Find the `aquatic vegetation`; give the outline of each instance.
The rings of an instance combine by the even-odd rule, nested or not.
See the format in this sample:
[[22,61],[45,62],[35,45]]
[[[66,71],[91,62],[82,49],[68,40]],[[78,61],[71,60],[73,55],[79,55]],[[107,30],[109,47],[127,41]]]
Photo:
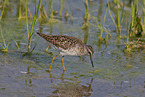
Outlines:
[[3,46],[1,42],[0,45],[2,48],[1,50],[0,48],[0,52],[1,51],[7,52],[8,51],[9,43],[7,45],[4,38],[2,34],[2,31],[1,33],[2,38],[3,40],[3,44],[4,44]]
[[1,21],[3,15],[5,6],[6,0],[4,0],[4,2],[2,4],[2,10],[0,18]]
[[40,21],[44,21],[48,20],[48,16],[46,11],[41,1],[40,11],[38,19]]
[[141,22],[141,18],[139,18],[137,17],[139,16],[135,17],[133,25],[131,22],[130,29],[130,37],[138,37],[142,36],[143,31],[143,27]]
[[[109,13],[114,24],[115,24],[116,30],[118,33],[118,38],[121,38],[121,22],[123,18],[124,12],[124,7],[125,3],[123,3],[119,0],[113,0],[113,4],[114,5],[109,5],[112,4],[110,1],[109,3],[108,0],[107,0],[107,3],[108,1],[107,7],[108,6]],[[111,9],[110,7],[114,7],[112,8],[113,10],[115,5],[116,6],[118,7],[114,8],[116,9],[115,13],[116,11],[116,22],[114,19],[111,12]],[[121,16],[120,13],[120,8],[121,10]],[[124,0],[124,2],[125,2],[125,1]]]
[[133,37],[138,37],[142,36],[143,30],[143,28],[141,22],[141,16],[139,19],[138,14],[137,4],[138,6],[137,1],[138,0],[134,0],[133,2],[132,9],[132,15],[131,13],[132,19],[130,25],[130,29],[129,27],[130,32],[130,36]]
[[[127,51],[130,51],[128,52],[133,51],[138,49],[142,50],[145,49],[145,42],[143,41],[141,41],[140,37],[137,41],[135,40],[134,40],[130,42],[124,43],[126,45],[127,49]],[[128,41],[128,40],[127,39],[127,41]]]
[[60,7],[60,17],[62,17],[63,6],[64,0],[61,0]]
[[50,18],[51,19],[53,19],[53,15],[54,17],[53,12],[53,0],[50,0],[51,11]]
[[36,9],[36,0],[35,1],[35,15],[34,15],[32,23],[30,32],[29,33],[29,29],[28,25],[29,27],[28,19],[27,6],[27,0],[25,1],[25,5],[26,17],[26,19],[27,30],[28,42],[28,54],[32,53],[36,45],[34,47],[30,52],[31,47],[31,43],[32,35],[34,34],[33,30],[34,30],[35,23],[38,16],[38,12],[40,7],[41,1],[42,0],[39,0],[38,6]]
[[145,32],[144,27],[144,23],[142,23],[142,19],[141,21],[143,14],[139,19],[138,12],[138,7],[137,7],[138,5],[137,0],[134,0],[132,4],[131,10],[132,9],[131,17],[131,21],[129,25],[129,30],[127,38],[127,42],[123,44],[127,45],[126,46],[126,50],[130,52],[130,51],[134,51],[136,49],[142,49],[140,50],[145,49],[145,44],[142,38],[141,39],[142,35],[144,38],[144,30]]
[[[99,23],[101,24],[99,24],[96,18],[92,16],[91,16],[97,24],[97,26],[98,26],[100,30],[100,35],[99,33],[98,40],[99,42],[106,41],[107,41],[108,38],[112,36],[111,35],[108,30],[106,30],[105,26],[104,28],[106,18],[107,10],[106,8],[106,12],[105,12],[103,24]],[[102,38],[103,32],[103,31],[106,32],[107,34],[105,38]],[[104,30],[105,28],[105,31]]]
[[50,14],[48,22],[50,25],[54,23],[60,22],[60,21],[54,18],[54,14],[53,5],[53,0],[50,0],[49,2],[50,10]]
[[0,52],[1,51],[7,52],[8,51],[9,43],[6,43],[6,41],[3,35],[1,25],[0,26],[1,38],[2,38],[3,44],[1,42],[0,45],[2,48],[1,50],[0,48]]
[[90,27],[89,26],[90,21],[89,23],[90,19],[90,15],[89,11],[88,0],[85,0],[84,3],[86,11],[85,16],[83,18],[84,21],[82,26],[81,29],[85,29]]

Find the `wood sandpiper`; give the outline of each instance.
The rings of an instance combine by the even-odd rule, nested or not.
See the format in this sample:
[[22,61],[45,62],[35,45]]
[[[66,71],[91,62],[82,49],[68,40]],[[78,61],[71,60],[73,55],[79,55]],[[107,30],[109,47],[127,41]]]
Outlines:
[[54,60],[57,56],[62,55],[62,61],[61,59],[62,63],[63,69],[65,72],[65,68],[63,60],[64,59],[64,55],[78,56],[82,56],[86,55],[90,56],[90,60],[91,60],[92,67],[94,67],[92,59],[92,54],[93,56],[94,51],[92,47],[93,46],[87,45],[85,45],[82,41],[77,38],[71,36],[61,35],[48,35],[37,32],[37,34],[41,36],[43,38],[48,41],[52,48],[53,47],[55,49],[59,50],[60,52],[59,54],[54,57],[53,58],[52,60],[48,71],[50,72],[51,70],[52,65]]

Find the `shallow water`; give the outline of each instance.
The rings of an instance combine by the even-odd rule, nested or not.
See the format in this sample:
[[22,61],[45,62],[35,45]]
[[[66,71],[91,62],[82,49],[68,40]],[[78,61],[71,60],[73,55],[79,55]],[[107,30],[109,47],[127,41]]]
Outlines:
[[[76,57],[72,56],[64,56],[64,62],[66,70],[64,73],[61,62],[61,56],[56,58],[53,64],[51,73],[46,71],[49,67],[50,63],[52,59],[58,52],[51,48],[48,49],[48,53],[44,52],[48,45],[46,41],[34,33],[32,40],[32,48],[36,43],[36,47],[32,55],[23,56],[23,52],[27,51],[27,38],[25,20],[18,21],[14,15],[13,15],[16,11],[12,14],[8,14],[9,17],[5,17],[1,22],[0,20],[1,30],[5,38],[6,43],[10,42],[9,49],[11,52],[5,53],[0,52],[0,97],[47,97],[110,97],[144,97],[145,93],[145,50],[136,51],[129,53],[124,53],[125,47],[124,42],[126,42],[126,38],[118,39],[115,31],[115,26],[112,21],[108,11],[107,13],[105,25],[106,28],[111,31],[111,38],[106,41],[108,42],[100,43],[98,41],[99,29],[93,21],[93,20],[90,21],[91,25],[90,24],[89,30],[82,30],[81,27],[83,23],[83,19],[82,18],[85,13],[85,8],[83,2],[75,0],[75,2],[68,0],[67,3],[73,13],[74,17],[73,23],[68,21],[66,23],[64,17],[61,22],[59,22],[52,25],[48,23],[43,23],[37,22],[34,31],[40,31],[45,34],[62,35],[68,35],[76,37],[82,40],[87,44],[89,44],[93,46],[95,52],[93,56],[94,66],[96,67],[92,68],[89,56]],[[105,0],[104,1],[100,0],[100,1],[89,2],[90,11],[96,9],[99,11],[91,13],[91,15],[96,16],[103,22],[103,18],[105,13],[107,1]],[[126,24],[126,20],[129,18],[126,15],[122,28],[122,36],[127,34]],[[59,4],[58,0],[54,1],[54,9],[59,11]],[[18,42],[20,49],[18,49],[14,41]],[[44,0],[43,4],[46,9],[48,4],[45,5]],[[2,39],[0,37],[0,43],[3,43]],[[125,11],[126,13],[130,11],[130,9]],[[33,7],[31,7],[32,12],[33,14]],[[104,31],[103,38],[106,34]],[[19,51],[17,52],[12,52],[13,51]],[[64,10],[63,14],[66,12]],[[12,2],[12,6],[14,6]],[[52,31],[52,33],[49,32]]]

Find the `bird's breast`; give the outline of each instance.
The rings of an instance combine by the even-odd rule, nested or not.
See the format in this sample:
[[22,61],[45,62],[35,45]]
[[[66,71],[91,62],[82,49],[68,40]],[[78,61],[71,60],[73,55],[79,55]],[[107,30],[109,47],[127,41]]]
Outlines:
[[65,55],[78,56],[82,56],[87,54],[87,49],[86,51],[85,46],[83,47],[76,46],[69,48],[65,50],[66,49],[61,49],[60,55]]

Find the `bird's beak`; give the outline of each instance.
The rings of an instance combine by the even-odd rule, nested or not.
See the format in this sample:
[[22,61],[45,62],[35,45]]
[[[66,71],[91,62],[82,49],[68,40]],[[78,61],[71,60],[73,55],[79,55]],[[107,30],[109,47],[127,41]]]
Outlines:
[[94,67],[92,57],[92,55],[90,55],[90,59],[91,61],[92,67]]

